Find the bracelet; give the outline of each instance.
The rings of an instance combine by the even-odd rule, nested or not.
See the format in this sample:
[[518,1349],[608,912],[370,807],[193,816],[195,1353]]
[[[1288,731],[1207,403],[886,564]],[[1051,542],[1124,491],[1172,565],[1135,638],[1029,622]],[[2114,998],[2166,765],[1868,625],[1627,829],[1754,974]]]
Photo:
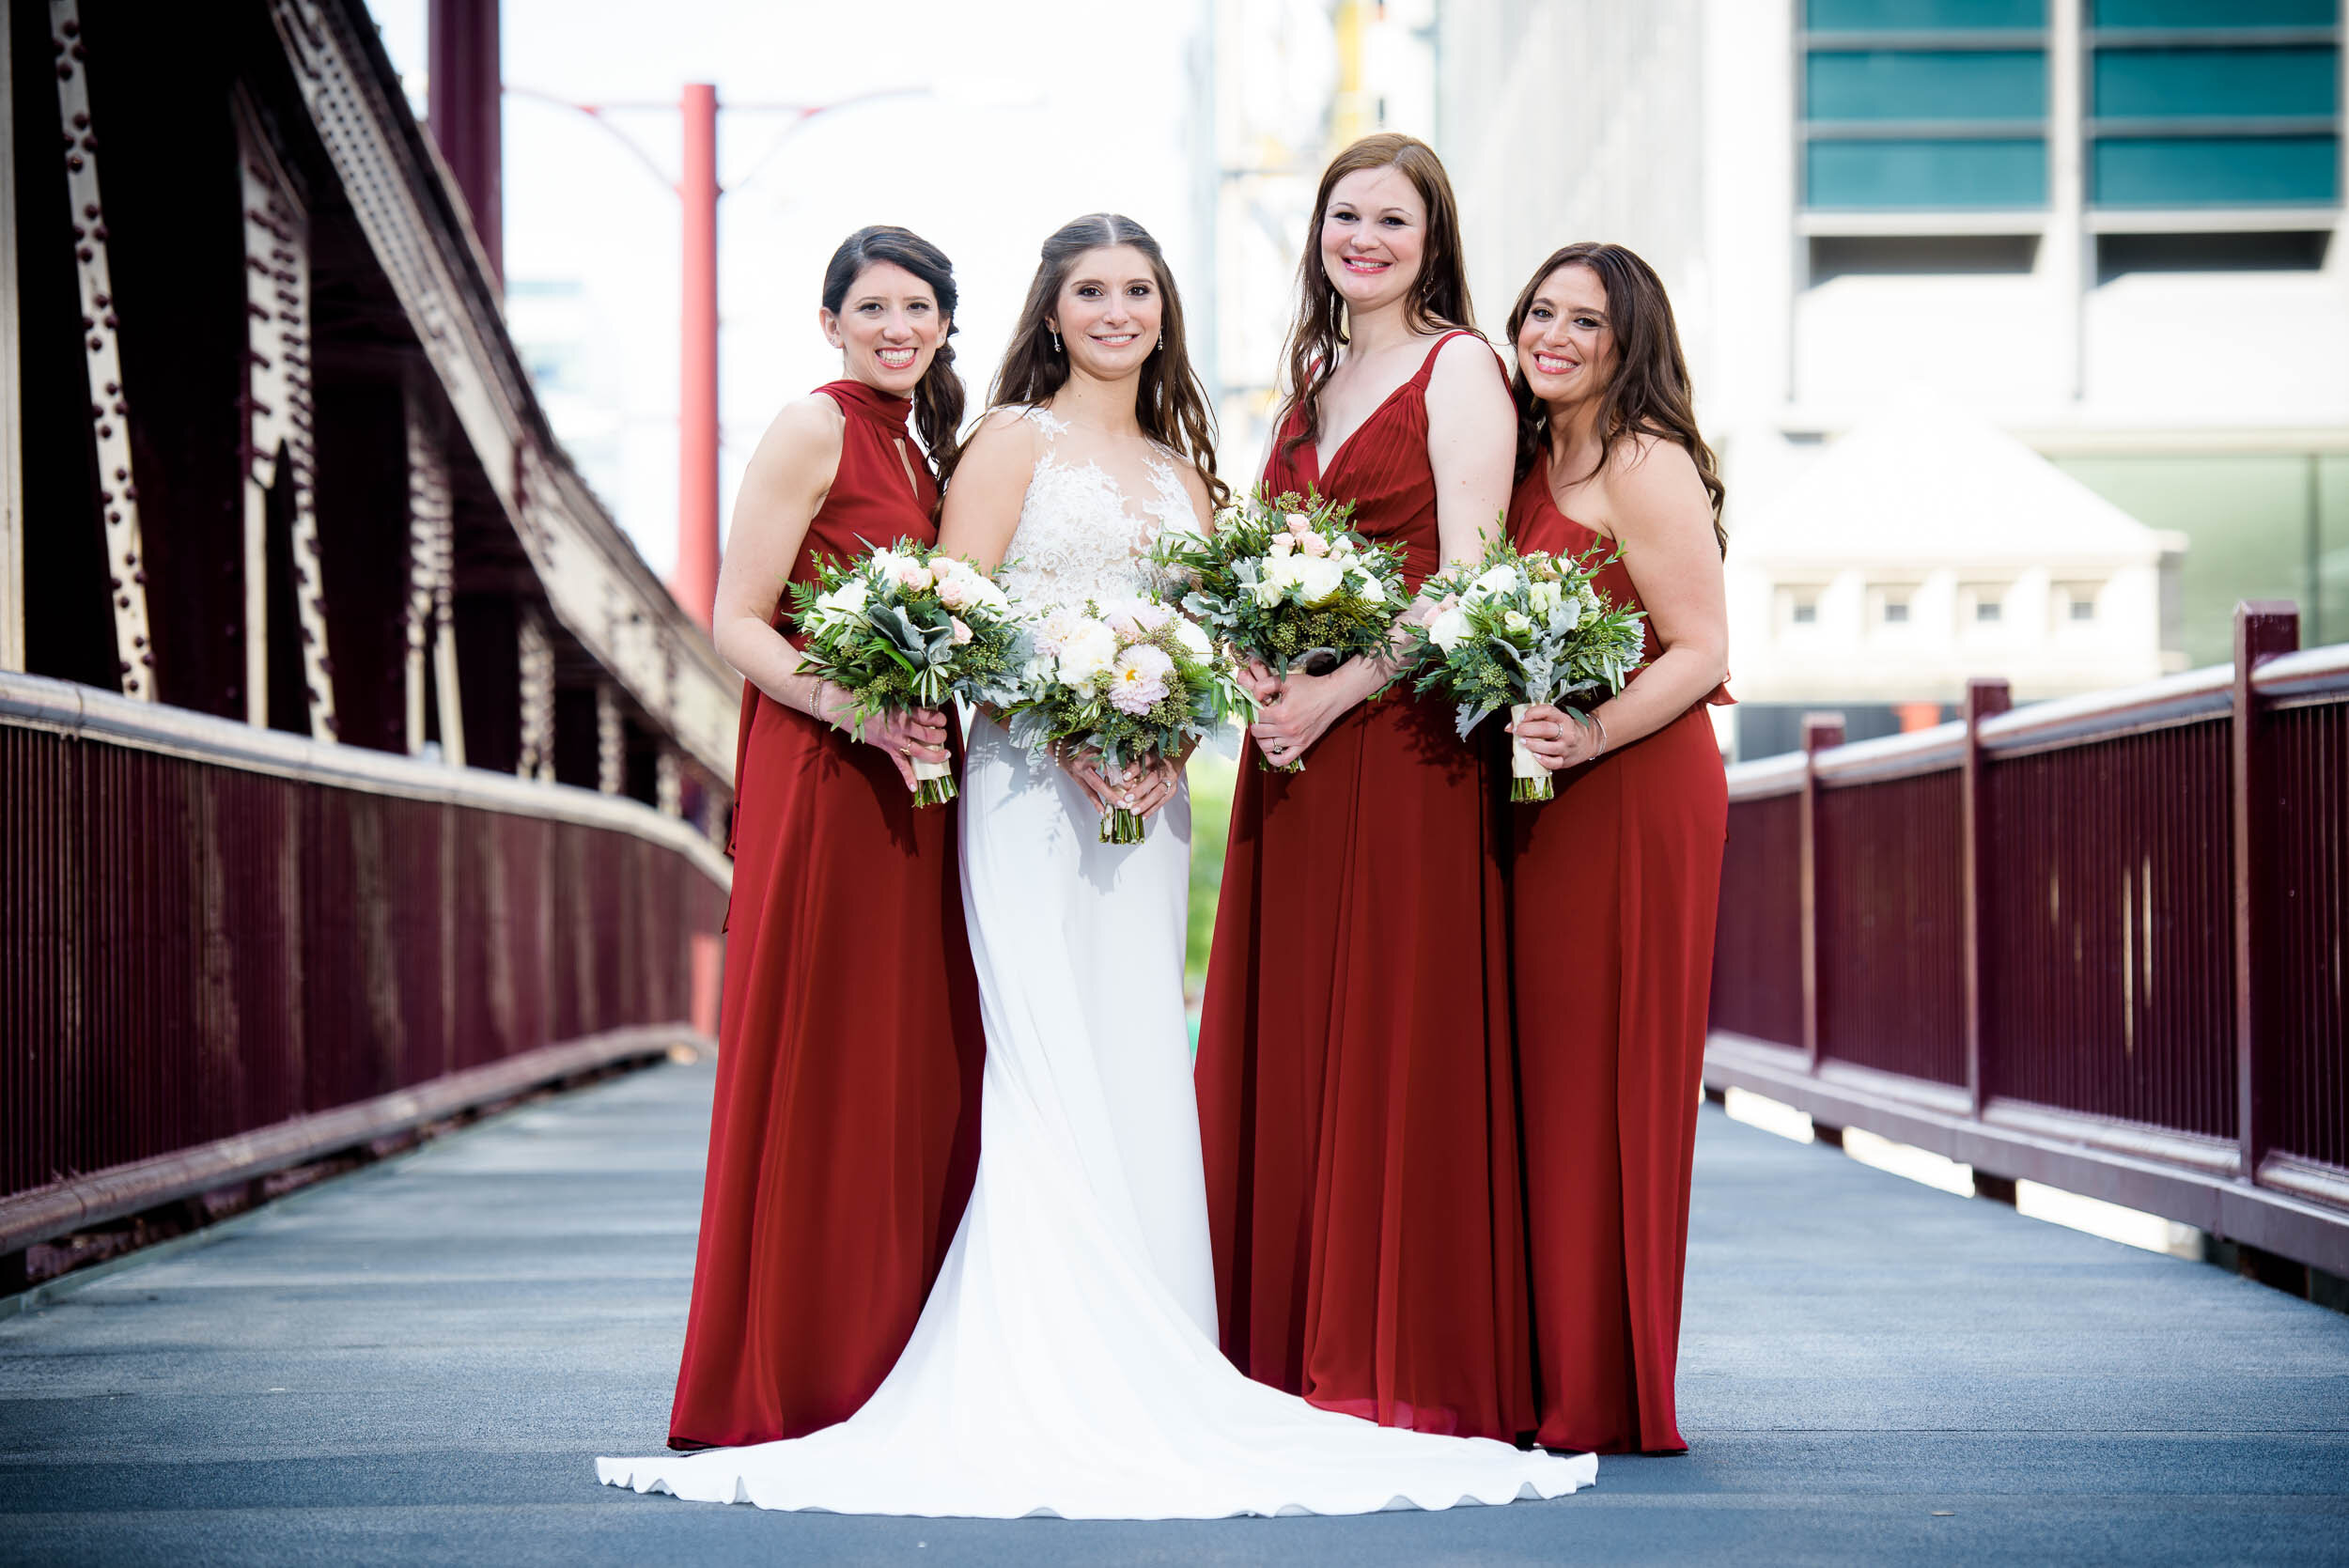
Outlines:
[[1594,760],[1606,752],[1608,744],[1608,736],[1603,721],[1594,709],[1588,716],[1598,736],[1598,746],[1592,754]]

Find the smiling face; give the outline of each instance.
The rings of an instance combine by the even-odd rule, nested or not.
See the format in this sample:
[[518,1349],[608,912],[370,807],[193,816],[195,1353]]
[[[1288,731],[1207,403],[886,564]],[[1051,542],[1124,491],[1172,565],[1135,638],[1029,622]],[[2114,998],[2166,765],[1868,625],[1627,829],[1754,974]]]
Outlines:
[[1120,244],[1088,249],[1074,257],[1060,287],[1046,324],[1060,334],[1071,366],[1099,380],[1115,380],[1135,373],[1157,349],[1165,308],[1157,272],[1149,257],[1136,246]]
[[894,396],[910,396],[929,366],[950,326],[930,285],[894,262],[877,262],[862,271],[849,285],[838,314],[823,309],[818,314],[828,341],[843,350],[844,371],[850,378]]
[[1559,267],[1539,283],[1519,328],[1515,344],[1517,366],[1533,396],[1553,410],[1598,396],[1613,376],[1617,362],[1616,336],[1609,315],[1607,291],[1597,272],[1579,263]]
[[1335,183],[1323,211],[1318,238],[1323,270],[1351,312],[1362,314],[1407,298],[1417,284],[1426,247],[1429,214],[1411,179],[1398,167],[1391,165],[1352,171]]

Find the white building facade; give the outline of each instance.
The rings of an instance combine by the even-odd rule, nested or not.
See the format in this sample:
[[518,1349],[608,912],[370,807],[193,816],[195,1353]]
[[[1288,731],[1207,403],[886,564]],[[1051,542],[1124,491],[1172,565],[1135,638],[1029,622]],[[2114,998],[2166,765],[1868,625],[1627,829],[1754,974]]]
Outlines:
[[[1697,381],[1702,418],[1729,478],[1736,666],[1747,692],[1820,706],[1862,695],[1805,655],[1820,635],[1773,577],[1803,522],[1780,505],[1837,443],[1906,388],[1940,400],[1952,419],[2005,431],[2075,480],[2078,536],[2112,538],[2117,515],[2144,524],[2134,568],[2113,567],[2114,606],[2171,598],[2168,612],[2077,619],[2089,577],[2002,604],[1997,620],[1961,626],[1955,576],[1937,655],[1900,660],[1906,690],[1866,696],[1908,706],[1954,701],[1968,674],[2007,674],[2028,696],[2227,657],[2232,603],[2247,597],[2297,599],[2306,641],[2349,639],[2349,246],[2342,243],[2342,0],[1445,0],[1439,16],[1439,143],[1461,190],[1480,317],[1496,333],[1527,273],[1559,243],[1615,240],[1645,255],[1671,287]],[[1859,615],[1932,580],[1966,521],[1886,498],[1878,559],[1847,559],[1837,578]],[[1870,634],[1915,648],[1931,598]],[[1737,541],[1766,522],[1773,563]],[[2061,616],[2027,638],[2011,616]],[[2027,480],[2009,474],[2049,505],[2063,489]]]

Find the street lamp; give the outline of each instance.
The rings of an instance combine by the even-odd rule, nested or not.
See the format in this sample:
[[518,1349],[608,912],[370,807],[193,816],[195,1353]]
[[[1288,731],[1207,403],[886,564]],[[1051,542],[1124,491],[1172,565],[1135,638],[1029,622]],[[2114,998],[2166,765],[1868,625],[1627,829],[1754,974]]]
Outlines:
[[[717,95],[714,84],[686,84],[678,102],[579,102],[524,86],[505,85],[504,93],[583,114],[619,141],[654,177],[679,195],[682,204],[679,446],[679,529],[677,565],[669,584],[673,596],[706,629],[711,623],[719,559],[719,474],[717,207],[723,188],[717,175]],[[729,111],[787,115],[791,120],[732,189],[744,189],[761,174],[788,141],[820,115],[892,98],[928,96],[927,86],[882,89],[819,103],[728,102]],[[611,112],[674,111],[681,116],[680,175],[672,181],[648,151],[608,116]]]

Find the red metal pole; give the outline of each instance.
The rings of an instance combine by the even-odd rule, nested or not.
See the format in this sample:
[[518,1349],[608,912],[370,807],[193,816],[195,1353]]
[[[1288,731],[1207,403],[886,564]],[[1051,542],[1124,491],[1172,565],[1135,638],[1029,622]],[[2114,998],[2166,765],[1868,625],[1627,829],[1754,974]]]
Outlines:
[[495,278],[502,285],[502,80],[499,0],[431,0],[428,14],[428,52],[429,131],[468,205],[475,230]]
[[711,621],[719,558],[719,476],[717,250],[716,95],[712,84],[688,84],[682,96],[682,289],[678,547],[672,590],[680,604],[707,629]]

